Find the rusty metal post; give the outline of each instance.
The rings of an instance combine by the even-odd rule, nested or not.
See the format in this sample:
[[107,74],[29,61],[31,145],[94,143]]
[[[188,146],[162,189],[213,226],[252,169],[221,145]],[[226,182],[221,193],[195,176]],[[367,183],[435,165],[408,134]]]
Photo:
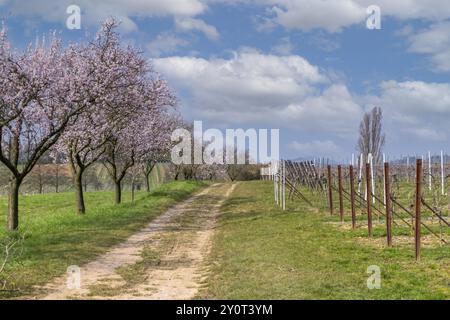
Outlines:
[[333,203],[332,185],[332,178],[331,169],[331,165],[328,165],[327,170],[328,168],[328,182],[329,200],[330,214],[332,215],[334,214]]
[[338,167],[338,181],[339,199],[340,218],[341,222],[345,221],[344,220],[344,210],[343,197],[343,193],[342,174],[342,167],[340,164]]
[[386,212],[386,223],[387,239],[388,247],[392,247],[392,220],[391,199],[390,186],[389,171],[390,173],[389,167],[389,163],[385,163],[384,165],[385,187],[385,194],[386,198],[385,202]]
[[352,228],[355,229],[356,229],[356,216],[355,199],[355,195],[354,176],[354,169],[353,165],[350,165],[350,193],[352,221]]
[[368,231],[369,237],[373,237],[372,220],[372,193],[371,172],[371,167],[370,163],[366,163],[366,177],[367,197],[367,209],[368,227]]
[[416,168],[416,187],[415,210],[415,251],[416,261],[419,261],[421,256],[421,210],[422,190],[423,168],[422,166],[423,164],[421,159],[417,159]]

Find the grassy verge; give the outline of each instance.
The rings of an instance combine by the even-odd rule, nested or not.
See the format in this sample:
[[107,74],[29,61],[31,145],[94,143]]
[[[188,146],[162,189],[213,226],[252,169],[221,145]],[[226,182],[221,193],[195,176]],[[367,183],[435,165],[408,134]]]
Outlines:
[[[21,228],[27,234],[24,244],[24,251],[19,262],[9,266],[10,270],[14,270],[14,282],[21,292],[0,292],[0,298],[9,298],[19,295],[29,294],[33,292],[33,286],[46,283],[56,276],[63,274],[69,265],[81,265],[106,251],[112,246],[124,240],[171,206],[187,197],[202,187],[203,183],[193,182],[176,182],[166,184],[156,189],[151,193],[138,193],[135,203],[130,203],[129,195],[125,195],[124,203],[118,206],[112,205],[113,194],[109,192],[86,193],[87,214],[83,216],[75,214],[74,197],[73,193],[24,196],[20,198]],[[7,199],[3,196],[0,200],[0,211],[6,213],[7,207]],[[0,219],[0,225],[6,225],[5,214]],[[5,237],[5,232],[3,227],[0,232],[0,237]]]
[[[386,248],[381,225],[375,229],[375,239],[369,241],[366,236],[367,232],[363,225],[354,231],[347,227],[350,222],[347,214],[345,226],[340,224],[337,217],[330,217],[323,207],[319,209],[311,208],[299,201],[289,202],[287,212],[283,212],[273,204],[273,184],[264,182],[240,183],[231,197],[224,205],[211,256],[211,274],[198,298],[227,299],[450,299],[450,246],[432,246],[423,248],[423,260],[417,264],[414,260],[414,251],[412,243],[401,244],[397,243],[393,248]],[[381,268],[381,290],[371,290],[367,289],[367,268],[373,264]]]

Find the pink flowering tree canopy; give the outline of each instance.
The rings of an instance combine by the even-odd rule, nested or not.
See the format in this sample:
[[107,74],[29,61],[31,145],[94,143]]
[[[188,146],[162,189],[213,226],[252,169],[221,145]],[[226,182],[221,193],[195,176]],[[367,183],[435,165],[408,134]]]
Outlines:
[[138,97],[140,89],[143,85],[145,76],[149,71],[147,63],[135,49],[131,47],[123,48],[120,43],[120,38],[115,30],[118,25],[117,21],[111,19],[104,23],[95,40],[86,47],[81,50],[83,56],[90,68],[89,74],[93,90],[87,89],[84,94],[94,98],[93,103],[88,105],[78,117],[70,122],[67,129],[57,145],[59,151],[64,152],[71,168],[79,213],[85,213],[85,208],[82,184],[82,179],[84,171],[103,156],[107,149],[107,143],[113,138],[116,128],[127,126],[131,116],[135,112],[133,105]]
[[19,186],[45,153],[50,150],[58,154],[64,153],[72,171],[77,199],[79,214],[85,211],[81,185],[83,171],[97,161],[101,161],[107,168],[116,185],[117,197],[119,203],[121,183],[128,170],[135,165],[156,160],[166,149],[170,141],[171,119],[170,107],[176,106],[176,98],[166,82],[160,79],[140,52],[131,46],[123,47],[116,29],[119,23],[111,18],[105,22],[93,41],[85,45],[74,44],[62,49],[60,40],[53,34],[48,41],[42,41],[22,51],[13,50],[4,27],[0,33],[0,161],[10,170],[8,227],[11,231],[17,229],[19,224],[18,205]]
[[14,231],[18,226],[18,198],[19,188],[23,180],[30,172],[39,160],[59,139],[71,120],[77,117],[91,101],[83,93],[84,89],[88,86],[86,70],[86,66],[74,47],[64,51],[61,47],[60,40],[53,35],[47,45],[44,40],[34,46],[30,46],[22,52],[13,50],[8,40],[5,28],[0,32],[0,160],[10,171],[8,228]]
[[128,171],[135,166],[144,164],[155,154],[166,147],[170,141],[170,125],[168,109],[176,105],[176,99],[166,82],[156,78],[146,77],[141,86],[134,91],[129,93],[129,100],[124,104],[133,111],[124,123],[120,126],[115,127],[109,139],[106,152],[103,161],[115,185],[116,199],[116,203],[121,203],[121,184]]

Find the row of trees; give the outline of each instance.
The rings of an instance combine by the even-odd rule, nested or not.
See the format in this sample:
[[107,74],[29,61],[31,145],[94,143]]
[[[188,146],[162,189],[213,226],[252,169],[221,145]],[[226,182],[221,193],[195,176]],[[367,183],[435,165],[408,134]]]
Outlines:
[[0,34],[0,161],[9,171],[9,191],[8,228],[15,231],[19,225],[19,189],[26,176],[31,172],[43,156],[50,153],[56,158],[62,156],[70,165],[76,194],[77,210],[81,215],[86,212],[83,194],[83,175],[88,168],[98,161],[104,165],[115,186],[116,203],[121,203],[122,181],[131,172],[140,170],[148,176],[156,162],[166,158],[170,147],[170,134],[181,121],[174,110],[176,98],[165,81],[161,80],[140,52],[131,46],[123,47],[116,31],[118,24],[115,20],[108,20],[102,26],[95,39],[87,44],[73,44],[63,48],[60,40],[53,34],[48,43],[43,40],[23,51],[13,50],[4,27]]
[[[74,192],[74,187],[70,165],[66,163],[58,164],[45,161],[40,161],[23,181],[20,190],[20,194],[38,194],[68,192]],[[93,191],[109,190],[113,189],[113,184],[104,165],[100,161],[85,170],[82,181],[84,192]],[[122,183],[122,189],[131,188],[133,183],[136,189],[141,190],[146,189],[145,176],[144,171],[138,172],[138,176],[132,176],[133,170],[132,169]],[[156,182],[165,182],[173,178],[170,165],[161,164],[159,170],[154,169],[152,172],[153,177],[149,178],[151,183],[153,178]],[[4,166],[0,163],[0,197],[7,194],[9,177]],[[151,185],[148,184],[148,191]]]

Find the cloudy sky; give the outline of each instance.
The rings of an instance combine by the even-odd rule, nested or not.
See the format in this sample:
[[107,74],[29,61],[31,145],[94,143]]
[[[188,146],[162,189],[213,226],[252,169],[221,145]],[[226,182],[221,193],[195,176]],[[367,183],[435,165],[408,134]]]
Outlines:
[[[384,109],[387,138],[386,152],[392,156],[404,154],[420,154],[430,150],[437,153],[442,149],[450,153],[450,9],[449,0],[173,0],[69,0],[0,0],[0,11],[15,45],[20,48],[49,30],[60,30],[65,41],[80,41],[93,34],[102,20],[109,16],[117,16],[122,22],[121,31],[126,41],[140,47],[152,61],[154,66],[172,85],[178,93],[183,113],[188,120],[203,120],[206,127],[231,128],[281,128],[282,150],[283,157],[325,156],[345,161],[355,149],[359,122],[364,112],[377,105]],[[77,4],[82,10],[81,30],[66,29],[67,6]],[[382,30],[370,30],[366,28],[367,9],[371,4],[381,7]]]

